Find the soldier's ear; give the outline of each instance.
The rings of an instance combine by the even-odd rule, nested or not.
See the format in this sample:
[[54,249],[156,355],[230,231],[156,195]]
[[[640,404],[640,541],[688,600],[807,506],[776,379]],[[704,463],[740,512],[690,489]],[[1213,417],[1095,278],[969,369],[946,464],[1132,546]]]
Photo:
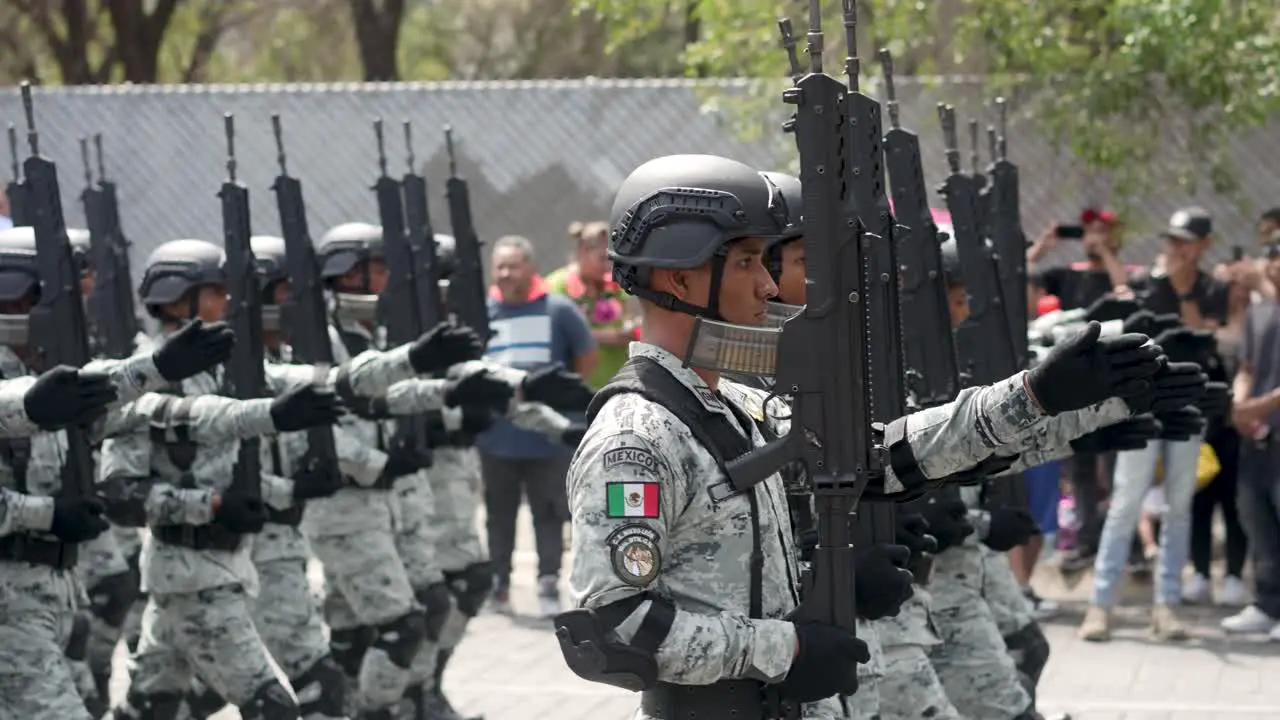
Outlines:
[[655,291],[667,293],[683,300],[688,296],[690,287],[689,282],[690,278],[687,270],[667,268],[655,268],[652,272],[650,285]]

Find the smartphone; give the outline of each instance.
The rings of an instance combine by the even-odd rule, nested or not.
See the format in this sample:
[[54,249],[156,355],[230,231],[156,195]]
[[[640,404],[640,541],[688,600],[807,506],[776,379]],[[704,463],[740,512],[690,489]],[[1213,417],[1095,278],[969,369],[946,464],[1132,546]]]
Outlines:
[[1239,262],[1244,259],[1244,251],[1243,247],[1238,245],[1232,247],[1232,262]]
[[1056,229],[1056,238],[1064,240],[1078,240],[1083,238],[1085,233],[1084,227],[1080,225],[1059,224]]

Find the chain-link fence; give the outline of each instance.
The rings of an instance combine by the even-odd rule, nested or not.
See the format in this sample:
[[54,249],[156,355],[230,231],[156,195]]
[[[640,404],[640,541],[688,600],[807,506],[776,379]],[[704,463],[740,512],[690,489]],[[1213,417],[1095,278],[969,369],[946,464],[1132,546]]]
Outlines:
[[[733,104],[713,100],[746,92],[745,82],[700,83],[680,80],[583,80],[560,81],[337,85],[94,87],[42,88],[36,91],[36,116],[43,152],[58,162],[69,225],[84,226],[78,193],[84,181],[77,138],[102,131],[105,136],[107,174],[119,184],[124,226],[134,245],[135,269],[159,242],[181,237],[219,238],[221,227],[217,191],[225,176],[224,112],[236,115],[238,175],[251,189],[253,228],[259,234],[279,233],[271,183],[278,170],[269,116],[279,112],[283,121],[289,172],[303,181],[312,236],[339,222],[376,219],[376,201],[370,188],[378,170],[371,120],[385,118],[389,173],[397,177],[408,167],[401,121],[412,120],[417,167],[430,179],[433,217],[438,232],[449,230],[442,185],[448,169],[442,127],[453,124],[459,173],[470,181],[476,226],[486,240],[517,233],[533,240],[543,270],[562,264],[569,251],[566,228],[570,221],[607,218],[614,188],[633,168],[652,157],[676,153],[710,153],[733,157],[764,170],[794,164],[794,145],[778,134],[750,143],[734,130]],[[1234,153],[1243,188],[1243,198],[1193,197],[1167,192],[1134,203],[1142,211],[1127,224],[1145,230],[1125,247],[1127,262],[1148,263],[1160,247],[1153,233],[1179,205],[1201,204],[1214,213],[1219,245],[1213,255],[1224,258],[1231,244],[1250,244],[1256,212],[1280,203],[1280,147],[1275,126],[1239,138]],[[1020,166],[1023,223],[1030,236],[1051,222],[1077,219],[1082,206],[1106,202],[1104,183],[1041,138],[1031,126],[1015,123],[1009,130],[1010,157]],[[979,79],[963,79],[927,84],[903,78],[899,90],[903,125],[920,133],[928,181],[940,182],[946,169],[934,104],[940,99],[955,104],[961,117],[966,169],[969,148],[963,124],[988,96]],[[0,121],[24,125],[17,91],[0,92]],[[1168,147],[1170,166],[1186,154],[1175,138]],[[777,122],[786,114],[786,106],[776,103]]]

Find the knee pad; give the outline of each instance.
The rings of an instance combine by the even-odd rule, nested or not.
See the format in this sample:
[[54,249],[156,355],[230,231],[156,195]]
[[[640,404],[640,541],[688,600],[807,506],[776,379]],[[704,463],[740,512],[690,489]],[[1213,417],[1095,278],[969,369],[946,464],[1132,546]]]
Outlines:
[[1020,656],[1017,662],[1019,670],[1030,678],[1033,683],[1037,684],[1050,656],[1050,644],[1037,622],[1032,622],[1017,632],[1004,639],[1010,651]]
[[183,700],[182,695],[175,693],[158,693],[146,695],[130,691],[126,698],[126,702],[124,706],[114,709],[111,716],[112,720],[175,720],[179,715]]
[[479,611],[492,589],[493,585],[492,565],[488,562],[473,563],[464,570],[446,574],[451,590],[455,597],[459,611],[469,617],[474,617]]
[[207,688],[199,693],[187,693],[186,698],[186,703],[193,720],[205,720],[222,710],[227,704],[226,700],[219,694],[211,688]]
[[452,596],[449,586],[444,582],[439,582],[415,591],[415,596],[419,603],[423,605],[425,618],[425,638],[436,643],[452,609]]
[[318,693],[314,700],[300,703],[300,712],[303,716],[316,715],[327,717],[343,717],[345,712],[347,681],[343,668],[329,655],[318,661],[299,677],[291,681],[299,698],[316,695],[308,689],[316,686]]
[[330,636],[331,657],[347,676],[354,677],[358,675],[361,664],[367,651],[372,645],[377,635],[377,631],[368,625],[355,628],[332,630]]
[[394,664],[402,668],[409,668],[414,658],[426,637],[426,617],[423,611],[413,611],[377,627],[377,635],[372,646],[382,650]]
[[112,628],[121,628],[132,605],[139,598],[139,589],[137,578],[131,570],[101,579],[89,592],[90,608],[94,615]]
[[299,707],[286,688],[277,681],[273,680],[259,688],[249,702],[239,708],[242,720],[299,720],[301,712]]

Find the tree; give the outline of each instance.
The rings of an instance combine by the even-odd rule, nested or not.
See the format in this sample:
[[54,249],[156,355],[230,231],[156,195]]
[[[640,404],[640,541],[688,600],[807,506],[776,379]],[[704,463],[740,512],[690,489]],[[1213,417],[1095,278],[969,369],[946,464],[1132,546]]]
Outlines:
[[384,0],[380,3],[375,0],[350,0],[350,10],[363,67],[365,81],[395,81],[400,79],[398,60],[398,46],[402,22],[405,14],[405,0]]

